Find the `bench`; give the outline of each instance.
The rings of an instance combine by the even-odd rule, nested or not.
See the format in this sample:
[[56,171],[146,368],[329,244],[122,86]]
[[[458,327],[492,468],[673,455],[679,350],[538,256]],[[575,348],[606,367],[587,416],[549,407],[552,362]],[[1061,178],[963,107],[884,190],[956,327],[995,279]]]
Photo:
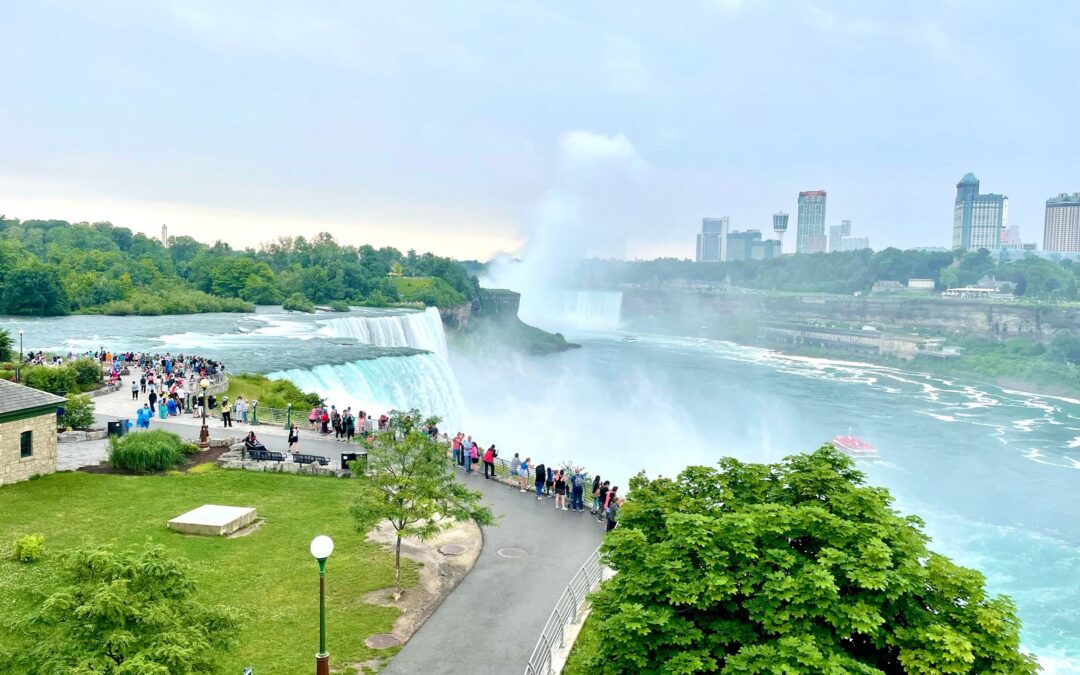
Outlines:
[[285,461],[286,457],[283,453],[264,450],[248,450],[247,455],[250,459],[258,461],[275,461],[280,462]]
[[321,466],[327,466],[329,462],[328,458],[321,456],[305,454],[293,454],[292,457],[294,462],[303,465],[311,464],[313,465],[317,463]]

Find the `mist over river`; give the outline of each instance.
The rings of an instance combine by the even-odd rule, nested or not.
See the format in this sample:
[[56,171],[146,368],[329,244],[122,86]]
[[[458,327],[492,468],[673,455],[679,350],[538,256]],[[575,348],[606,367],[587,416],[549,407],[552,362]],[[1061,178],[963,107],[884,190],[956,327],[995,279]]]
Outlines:
[[637,470],[673,475],[689,463],[711,463],[725,454],[752,461],[773,461],[793,452],[812,450],[836,434],[851,432],[878,445],[883,460],[863,465],[870,482],[890,488],[900,510],[923,517],[934,549],[986,573],[991,591],[1009,593],[1019,607],[1025,647],[1039,655],[1047,673],[1080,673],[1080,402],[909,373],[879,366],[783,356],[767,350],[702,339],[618,332],[617,302],[605,297],[575,299],[554,307],[567,338],[583,345],[582,349],[545,357],[521,357],[491,348],[482,355],[460,353],[444,334],[436,312],[356,310],[347,314],[296,315],[270,307],[253,314],[155,317],[76,316],[51,319],[0,318],[0,328],[25,330],[25,348],[77,353],[100,348],[197,353],[222,359],[233,372],[254,371],[284,375],[328,397],[328,402],[376,411],[392,407],[420,407],[446,418],[443,430],[469,432],[483,445],[495,443],[504,457],[517,451],[548,463],[574,462],[621,485]]

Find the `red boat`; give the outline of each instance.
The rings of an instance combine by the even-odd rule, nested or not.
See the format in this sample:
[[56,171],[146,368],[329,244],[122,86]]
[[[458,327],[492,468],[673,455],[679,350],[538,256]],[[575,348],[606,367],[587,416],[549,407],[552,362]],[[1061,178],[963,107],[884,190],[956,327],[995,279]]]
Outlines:
[[879,455],[876,447],[868,442],[849,434],[836,436],[831,441],[836,448],[856,459],[878,459]]

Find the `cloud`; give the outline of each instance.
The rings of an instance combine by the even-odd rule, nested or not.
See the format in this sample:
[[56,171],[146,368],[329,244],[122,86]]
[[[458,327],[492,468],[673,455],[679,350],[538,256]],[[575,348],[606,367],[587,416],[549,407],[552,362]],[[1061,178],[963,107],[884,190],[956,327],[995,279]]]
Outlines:
[[559,169],[565,179],[577,180],[600,177],[611,171],[619,172],[631,177],[641,177],[646,167],[633,144],[622,133],[611,135],[575,130],[563,134],[559,140]]

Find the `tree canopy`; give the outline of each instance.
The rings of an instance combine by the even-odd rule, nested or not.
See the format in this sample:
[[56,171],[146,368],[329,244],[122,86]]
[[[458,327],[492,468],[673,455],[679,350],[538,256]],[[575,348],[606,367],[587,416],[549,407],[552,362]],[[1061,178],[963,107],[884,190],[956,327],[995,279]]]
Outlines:
[[[109,314],[168,314],[208,311],[249,311],[256,304],[277,304],[294,295],[314,304],[341,301],[380,306],[403,301],[443,306],[472,299],[478,290],[477,280],[455,261],[430,254],[402,253],[396,249],[341,245],[325,232],[310,239],[283,237],[254,249],[236,250],[221,241],[208,245],[186,236],[171,237],[167,248],[157,240],[105,222],[73,224],[57,220],[19,220],[0,217],[0,314],[59,315],[71,312],[97,312]],[[410,283],[401,286],[389,274],[396,269]]]
[[635,477],[617,528],[607,536],[602,549],[605,560],[617,573],[596,593],[591,621],[598,621],[601,638],[589,672],[716,673],[878,673],[1037,673],[1033,658],[1019,652],[1019,621],[1009,598],[987,594],[983,576],[928,550],[920,519],[896,513],[887,489],[868,486],[850,459],[828,446],[807,455],[795,455],[773,465],[749,464],[725,458],[717,468],[690,466],[675,479]]
[[194,600],[195,584],[187,564],[169,556],[161,545],[148,545],[121,551],[110,549],[82,549],[69,554],[63,565],[64,586],[43,600],[38,611],[15,629],[27,639],[25,648],[14,654],[0,655],[3,671],[40,675],[63,673],[114,675],[180,675],[213,672],[212,651],[230,645],[236,622],[232,609],[202,606]]

